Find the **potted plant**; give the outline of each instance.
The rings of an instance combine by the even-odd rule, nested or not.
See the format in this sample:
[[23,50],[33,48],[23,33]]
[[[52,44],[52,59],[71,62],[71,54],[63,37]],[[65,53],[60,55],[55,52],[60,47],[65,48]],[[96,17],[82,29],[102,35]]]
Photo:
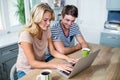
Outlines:
[[25,16],[24,1],[25,0],[17,0],[17,4],[15,5],[17,9],[15,13],[18,17],[19,18],[19,22],[22,24],[25,24],[26,23]]

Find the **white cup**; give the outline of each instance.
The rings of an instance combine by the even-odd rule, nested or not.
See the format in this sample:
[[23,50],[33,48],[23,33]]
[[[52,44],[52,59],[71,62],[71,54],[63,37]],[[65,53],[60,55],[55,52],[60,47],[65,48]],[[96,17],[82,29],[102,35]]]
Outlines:
[[41,71],[39,75],[37,75],[36,80],[52,80],[52,74],[51,76],[52,71],[49,69],[45,69]]

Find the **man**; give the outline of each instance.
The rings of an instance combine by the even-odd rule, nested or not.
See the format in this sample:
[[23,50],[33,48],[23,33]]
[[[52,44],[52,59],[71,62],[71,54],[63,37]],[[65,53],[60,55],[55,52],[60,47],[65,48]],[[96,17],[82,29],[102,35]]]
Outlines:
[[[61,20],[52,26],[51,29],[53,42],[55,49],[61,53],[67,55],[65,54],[69,54],[76,51],[86,47],[87,49],[88,47],[88,45],[84,39],[80,31],[79,26],[75,23],[74,23],[76,18],[78,17],[78,11],[77,7],[76,7],[73,5],[66,5],[63,9],[61,14],[62,20]],[[74,40],[74,36],[75,37],[78,43],[75,45],[73,44]],[[48,55],[49,57],[51,56],[49,55]]]

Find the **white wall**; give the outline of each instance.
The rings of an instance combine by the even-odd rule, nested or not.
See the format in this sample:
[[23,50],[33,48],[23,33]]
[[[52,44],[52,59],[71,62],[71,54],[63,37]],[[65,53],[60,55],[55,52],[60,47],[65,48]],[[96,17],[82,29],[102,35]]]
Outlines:
[[106,2],[106,0],[78,0],[77,4],[78,6],[79,12],[79,16],[77,21],[80,27],[82,33],[84,37],[87,42],[99,44],[100,40],[100,32],[103,30],[104,26],[104,22],[106,21],[107,17]]

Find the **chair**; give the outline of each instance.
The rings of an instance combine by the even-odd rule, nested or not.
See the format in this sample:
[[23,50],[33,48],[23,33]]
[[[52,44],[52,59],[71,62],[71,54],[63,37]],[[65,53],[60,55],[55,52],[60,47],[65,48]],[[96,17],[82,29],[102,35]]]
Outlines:
[[16,64],[14,64],[11,69],[10,72],[10,80],[15,80],[16,67]]

